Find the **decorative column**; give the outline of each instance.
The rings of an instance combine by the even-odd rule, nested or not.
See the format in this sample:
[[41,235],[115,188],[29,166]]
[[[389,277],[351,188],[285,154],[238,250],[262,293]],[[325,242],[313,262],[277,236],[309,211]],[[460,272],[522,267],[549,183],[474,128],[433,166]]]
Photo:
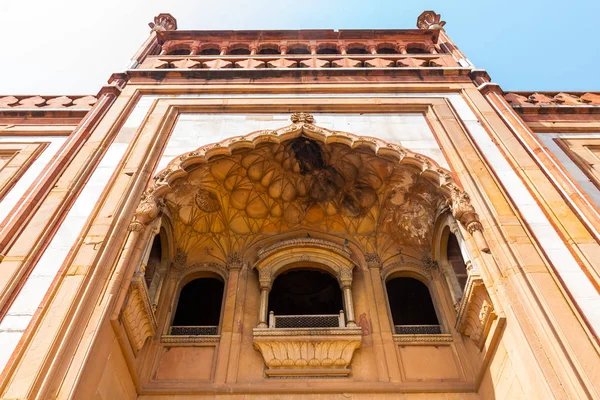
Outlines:
[[268,326],[267,319],[268,321],[268,299],[273,280],[272,271],[268,268],[259,270],[260,296],[259,319],[258,328],[267,328]]
[[346,327],[356,327],[354,309],[351,287],[352,283],[352,266],[347,269],[340,270],[338,277],[342,291],[343,295],[344,304],[346,312]]

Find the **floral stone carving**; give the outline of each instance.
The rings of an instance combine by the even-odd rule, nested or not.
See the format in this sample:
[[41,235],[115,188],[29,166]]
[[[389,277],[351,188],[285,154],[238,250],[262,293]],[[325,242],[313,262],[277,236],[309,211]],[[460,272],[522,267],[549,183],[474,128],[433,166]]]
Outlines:
[[349,332],[348,334],[334,335],[296,336],[283,334],[272,336],[277,330],[254,329],[254,348],[260,352],[267,368],[265,372],[267,376],[347,376],[351,371],[349,367],[355,350],[359,348],[361,343],[360,329],[341,329]]
[[127,298],[122,311],[121,319],[128,337],[130,343],[135,353],[141,350],[147,338],[153,336],[156,328],[156,323],[150,302],[148,296],[146,286],[142,275],[135,275],[131,284]]
[[490,331],[493,321],[498,317],[496,313],[486,288],[481,278],[471,275],[466,286],[463,299],[458,309],[457,330],[472,339],[481,350]]

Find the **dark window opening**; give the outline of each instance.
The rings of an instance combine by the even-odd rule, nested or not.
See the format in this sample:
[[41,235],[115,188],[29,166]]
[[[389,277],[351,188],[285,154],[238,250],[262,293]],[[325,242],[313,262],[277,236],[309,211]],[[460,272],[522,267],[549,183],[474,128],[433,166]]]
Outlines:
[[173,50],[169,52],[168,51],[168,55],[188,55],[190,54],[190,50],[188,49],[175,49],[177,50]]
[[348,54],[369,54],[365,48],[363,47],[350,47],[352,48],[348,48],[347,53]]
[[250,50],[247,48],[243,48],[243,47],[241,48],[237,48],[233,49],[228,52],[231,55],[250,55]]
[[275,55],[280,54],[280,52],[277,48],[271,47],[264,47],[266,48],[262,48],[258,53],[258,54],[263,55]]
[[423,49],[423,48],[415,46],[410,46],[408,47],[407,48],[407,53],[410,54],[427,54],[428,52]]
[[390,47],[382,47],[377,50],[378,55],[379,54],[398,54],[398,53],[394,48]]
[[296,54],[310,54],[310,50],[305,46],[295,46],[288,49],[287,54],[293,55]]
[[198,278],[186,284],[181,290],[171,330],[171,334],[180,335],[216,335],[220,319],[224,287],[224,283],[220,280],[215,278]]
[[200,51],[200,55],[209,55],[207,56],[214,55],[220,55],[220,50],[217,48],[207,48]]
[[324,48],[320,48],[317,52],[317,54],[325,55],[334,54],[339,54],[336,48],[334,47],[322,47]]
[[147,263],[144,276],[147,287],[149,288],[152,282],[154,276],[161,263],[162,259],[162,251],[160,233],[154,237],[154,238]]
[[278,276],[275,280],[269,295],[269,309],[277,315],[305,315],[338,314],[343,307],[341,290],[338,282],[334,277],[327,273],[317,270],[301,269],[299,270],[292,270]]
[[449,236],[447,246],[447,260],[451,265],[455,275],[462,290],[464,290],[466,283],[468,275],[467,274],[466,265],[463,258],[457,238],[454,234],[450,233]]
[[386,284],[386,288],[393,321],[396,333],[402,334],[413,333],[440,333],[439,323],[437,317],[429,291],[428,287],[417,279],[403,277],[389,280]]

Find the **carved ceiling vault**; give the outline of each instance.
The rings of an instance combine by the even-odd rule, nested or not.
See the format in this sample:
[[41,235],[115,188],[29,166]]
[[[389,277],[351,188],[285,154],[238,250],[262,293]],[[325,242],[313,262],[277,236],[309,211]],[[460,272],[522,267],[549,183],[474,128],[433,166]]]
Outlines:
[[[396,255],[401,247],[421,251],[429,248],[437,209],[448,203],[470,231],[480,229],[480,224],[466,194],[454,184],[449,173],[424,156],[412,153],[402,147],[372,138],[359,137],[341,132],[329,131],[313,124],[312,115],[297,112],[292,118],[292,124],[276,131],[261,131],[208,146],[180,156],[156,176],[155,183],[145,194],[145,199],[164,199],[173,223],[176,246],[193,259],[226,262],[228,255],[235,253],[242,254],[257,243],[289,231],[321,232],[352,241],[365,253],[376,253],[384,260]],[[147,208],[142,202],[133,223],[143,222],[145,214],[139,215],[139,210]]]

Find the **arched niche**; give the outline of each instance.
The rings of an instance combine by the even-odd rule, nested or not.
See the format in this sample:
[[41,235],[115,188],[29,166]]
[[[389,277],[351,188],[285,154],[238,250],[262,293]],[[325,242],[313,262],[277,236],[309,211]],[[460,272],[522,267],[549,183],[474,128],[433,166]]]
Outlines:
[[217,335],[222,316],[224,296],[224,289],[225,281],[222,275],[208,270],[197,270],[184,276],[180,281],[173,307],[172,320],[168,335],[191,335],[195,336],[212,335]]
[[353,276],[353,270],[356,265],[352,259],[352,253],[345,247],[322,239],[310,238],[292,239],[279,242],[265,248],[258,252],[258,259],[253,267],[258,271],[261,292],[258,328],[267,328],[267,320],[269,292],[276,277],[284,272],[302,267],[324,270],[336,278],[342,291],[345,311],[346,311],[346,325],[350,327],[356,326],[354,318],[354,309],[351,288]]

